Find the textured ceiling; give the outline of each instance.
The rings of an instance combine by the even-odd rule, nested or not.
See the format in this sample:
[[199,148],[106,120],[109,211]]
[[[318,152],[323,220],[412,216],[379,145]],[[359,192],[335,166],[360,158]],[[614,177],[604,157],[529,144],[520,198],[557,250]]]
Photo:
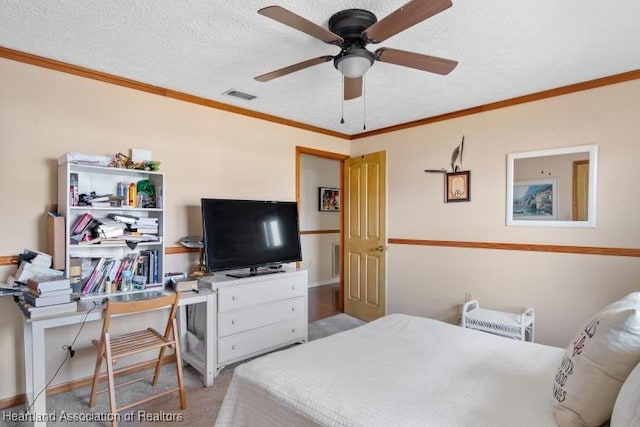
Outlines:
[[[294,63],[324,55],[336,55],[340,49],[258,14],[257,10],[268,5],[279,5],[326,28],[331,14],[344,9],[357,8],[370,10],[380,19],[402,6],[407,0],[376,1],[370,0],[326,0],[320,1],[264,0],[221,1],[217,0],[0,0],[0,46],[45,57],[342,133],[355,134],[362,132],[364,116],[368,131],[619,73],[640,69],[640,0],[455,0],[452,7],[370,48],[390,47],[457,60],[459,64],[451,74],[442,76],[377,61],[365,76],[365,96],[342,103],[342,82],[340,73],[328,62],[264,83],[255,81],[253,77]],[[230,88],[258,96],[250,102],[224,95]],[[339,124],[343,107],[345,123]]]

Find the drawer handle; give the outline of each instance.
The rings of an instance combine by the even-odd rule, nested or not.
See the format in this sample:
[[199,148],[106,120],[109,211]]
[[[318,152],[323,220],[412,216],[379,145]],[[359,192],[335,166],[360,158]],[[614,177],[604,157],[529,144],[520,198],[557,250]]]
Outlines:
[[231,322],[232,325],[234,325],[238,322],[234,319],[232,319]]
[[291,311],[294,312],[296,311],[296,308],[295,307],[291,307]]
[[296,328],[292,328],[291,331],[293,333],[297,332],[296,331]]
[[232,350],[236,350],[236,345],[232,345],[231,348]]
[[291,288],[293,289],[291,290],[296,290],[296,286],[294,285],[293,284]]
[[232,301],[236,301],[237,299],[237,295],[236,297],[235,295],[231,297]]

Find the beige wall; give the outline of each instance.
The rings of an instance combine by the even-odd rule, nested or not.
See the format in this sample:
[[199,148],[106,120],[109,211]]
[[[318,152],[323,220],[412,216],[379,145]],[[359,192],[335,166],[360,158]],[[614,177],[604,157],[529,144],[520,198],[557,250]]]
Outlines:
[[[347,143],[338,139],[5,60],[0,60],[0,141],[5,161],[0,173],[2,219],[0,226],[0,255],[13,255],[25,248],[44,248],[44,211],[56,198],[56,160],[64,151],[110,154],[134,147],[150,149],[166,174],[167,242],[171,246],[183,235],[200,233],[198,210],[200,197],[227,197],[295,199],[295,145],[301,145],[344,154],[360,154],[386,149],[388,166],[388,237],[402,238],[624,247],[640,247],[640,230],[636,220],[640,202],[629,186],[637,182],[634,167],[640,155],[640,80],[462,118]],[[635,258],[390,245],[388,255],[388,312],[405,312],[455,321],[466,290],[485,305],[508,310],[534,306],[537,316],[537,334],[540,342],[565,346],[574,331],[594,309],[632,290],[640,289],[640,260]],[[590,143],[599,144],[598,221],[596,229],[550,229],[505,226],[505,185],[506,153]],[[10,299],[0,299],[0,400],[23,392],[21,316]],[[446,167],[463,133],[465,137],[464,167],[471,170],[472,202],[444,204],[442,176],[425,174],[422,169]],[[89,343],[97,334],[97,325],[87,326],[76,343],[80,353],[64,367],[54,384],[90,375],[93,361]],[[47,337],[48,373],[52,373],[65,355],[59,348],[70,341],[78,328],[59,328]],[[189,269],[196,260],[192,255],[168,255],[167,270]],[[16,269],[0,267],[0,281]]]
[[[338,230],[340,226],[340,212],[333,212],[319,211],[318,205],[319,193],[318,187],[327,187],[338,188],[340,184],[340,161],[308,155],[300,155],[300,224],[301,230]],[[308,270],[310,287],[338,282],[339,277],[332,275],[333,259],[333,245],[339,243],[339,233],[331,234],[306,234],[301,236],[302,255],[303,255],[302,267]]]
[[[0,173],[0,187],[2,220],[0,224],[0,256],[14,255],[26,248],[45,249],[45,210],[56,201],[57,157],[66,152],[109,154],[128,151],[132,147],[152,150],[154,159],[160,160],[166,176],[165,194],[167,245],[176,245],[179,238],[188,234],[200,234],[199,202],[201,197],[220,197],[295,200],[295,145],[348,154],[349,146],[344,140],[149,94],[7,60],[0,59],[0,142],[4,161]],[[0,309],[0,400],[23,392],[22,367],[22,318],[10,298],[0,298]],[[98,335],[92,324],[82,332],[77,345],[81,352],[60,373],[54,384],[89,375],[92,371],[90,340]],[[47,339],[48,373],[53,373],[64,355],[60,345],[69,343],[78,328],[62,328]],[[189,255],[169,255],[167,259],[167,271],[192,269],[197,258]],[[0,282],[16,269],[3,266],[0,270]]]
[[[640,202],[633,189],[638,180],[635,169],[640,155],[640,80],[625,83],[488,112],[355,141],[352,145],[352,156],[386,149],[388,168],[388,237],[433,240],[526,243],[640,248],[640,228],[637,221]],[[633,290],[640,290],[640,259],[623,257],[388,245],[388,311],[430,316],[455,322],[466,291],[471,292],[483,306],[514,310],[532,306],[536,311],[538,342],[565,346],[582,322],[599,307]],[[593,229],[510,227],[505,226],[506,153],[584,144],[598,144],[597,227]],[[443,204],[443,176],[423,173],[426,168],[447,167],[452,151],[465,134],[464,167],[471,170],[471,202]]]

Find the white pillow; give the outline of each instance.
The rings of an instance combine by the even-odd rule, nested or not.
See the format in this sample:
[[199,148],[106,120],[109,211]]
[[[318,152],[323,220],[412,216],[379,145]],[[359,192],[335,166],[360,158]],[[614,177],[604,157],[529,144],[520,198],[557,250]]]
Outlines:
[[622,386],[615,403],[610,425],[612,427],[621,427],[640,426],[640,362],[630,374]]
[[554,414],[560,427],[576,427],[599,426],[610,419],[618,392],[631,371],[640,362],[640,292],[634,292],[603,309],[580,329],[566,350],[562,363],[557,372],[553,389],[554,403]]

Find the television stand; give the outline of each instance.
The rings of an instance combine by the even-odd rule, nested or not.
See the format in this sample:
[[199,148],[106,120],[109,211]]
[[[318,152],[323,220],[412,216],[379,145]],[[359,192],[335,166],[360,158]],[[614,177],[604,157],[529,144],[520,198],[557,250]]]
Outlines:
[[253,267],[249,268],[249,272],[247,273],[235,272],[226,274],[227,276],[235,278],[242,278],[251,277],[270,274],[285,272],[281,264],[277,266],[271,266],[261,270],[257,267]]
[[215,357],[213,362],[214,376],[224,367],[292,344],[306,342],[308,335],[308,271],[284,267],[281,274],[269,274],[238,279],[219,274],[203,277],[199,282],[199,286],[212,290],[212,294],[216,296],[214,320],[209,337],[213,334],[211,354]]

